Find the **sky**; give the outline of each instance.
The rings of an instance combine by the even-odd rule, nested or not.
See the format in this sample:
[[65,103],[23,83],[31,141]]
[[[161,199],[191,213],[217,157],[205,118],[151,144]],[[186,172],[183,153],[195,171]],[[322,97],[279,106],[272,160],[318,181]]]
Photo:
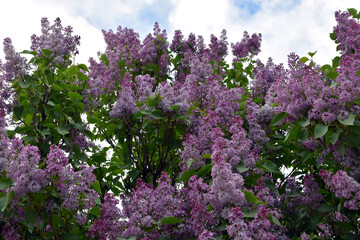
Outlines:
[[[0,0],[0,37],[1,41],[6,37],[10,37],[16,50],[21,51],[30,48],[31,42],[29,37],[33,34],[39,35],[41,30],[40,21],[42,17],[47,17],[52,23],[56,17],[60,17],[64,26],[71,25],[74,29],[74,33],[81,36],[80,54],[76,58],[76,62],[88,64],[89,57],[97,58],[97,52],[106,50],[101,31],[111,29],[115,31],[118,26],[132,28],[139,33],[142,40],[148,33],[152,33],[152,29],[155,22],[159,23],[161,29],[166,29],[170,42],[175,31],[180,29],[185,37],[191,33],[204,36],[205,43],[209,43],[210,35],[213,34],[219,37],[222,29],[226,29],[229,43],[241,40],[244,31],[262,34],[262,51],[257,57],[265,63],[269,56],[277,63],[286,63],[288,54],[295,52],[301,57],[305,56],[310,52],[318,51],[314,57],[315,62],[322,64],[331,63],[331,59],[338,55],[335,43],[328,37],[335,24],[334,12],[338,10],[346,11],[347,8],[355,8],[360,10],[360,0],[354,0],[61,0]],[[4,60],[4,54],[0,49],[0,59]]]

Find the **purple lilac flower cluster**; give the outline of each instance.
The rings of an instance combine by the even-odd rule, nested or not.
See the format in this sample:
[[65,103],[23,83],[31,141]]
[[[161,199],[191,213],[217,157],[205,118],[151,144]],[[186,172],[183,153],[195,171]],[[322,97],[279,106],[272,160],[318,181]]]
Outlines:
[[72,27],[68,26],[65,28],[62,26],[60,18],[56,18],[53,25],[51,25],[47,18],[42,18],[41,21],[42,30],[41,28],[42,35],[38,36],[34,35],[31,36],[32,45],[31,46],[31,50],[36,51],[40,54],[43,54],[41,50],[43,49],[47,49],[51,51],[52,64],[54,66],[58,64],[67,65],[69,64],[69,57],[74,56],[78,54],[78,50],[77,48],[80,43],[80,36],[72,36],[73,31]]
[[[23,146],[22,142],[16,139],[8,140],[7,145],[8,149],[5,153],[8,164],[5,163],[6,177],[12,180],[13,184],[6,192],[13,191],[15,197],[11,199],[8,211],[18,212],[18,216],[10,215],[4,220],[8,223],[3,227],[2,232],[4,236],[19,236],[14,238],[5,238],[8,239],[17,239],[21,236],[12,232],[16,231],[20,231],[21,225],[20,221],[23,221],[25,217],[25,210],[28,204],[32,204],[33,198],[31,197],[33,193],[51,191],[55,198],[50,198],[43,202],[40,209],[47,212],[54,212],[61,208],[65,208],[74,211],[74,217],[79,225],[84,225],[87,221],[85,213],[95,205],[95,201],[98,195],[94,189],[91,189],[91,185],[96,179],[94,174],[92,173],[93,169],[85,166],[81,167],[77,172],[68,164],[68,159],[63,151],[56,145],[51,146],[50,150],[46,160],[41,159],[39,151],[37,147],[29,145]],[[38,213],[36,221],[40,223],[42,214]],[[45,169],[40,167],[45,160]],[[24,205],[23,199],[26,199],[26,204]]]
[[344,207],[345,207],[351,210],[358,210],[360,203],[360,184],[353,178],[348,175],[345,171],[341,170],[338,171],[334,174],[323,169],[319,173],[319,174],[325,182],[330,188],[330,190],[334,193],[337,198],[345,198]]
[[241,41],[231,45],[232,49],[233,49],[232,52],[235,57],[234,61],[236,62],[243,58],[247,57],[250,52],[250,56],[255,56],[259,54],[260,52],[260,48],[261,44],[262,36],[261,34],[256,34],[254,33],[250,38],[250,35],[245,31],[243,35],[243,39]]
[[109,239],[111,240],[118,239],[121,234],[121,229],[123,222],[119,219],[123,217],[120,210],[117,206],[119,204],[119,200],[115,198],[112,194],[106,193],[104,197],[104,202],[102,203],[100,215],[99,216],[88,231],[87,236],[96,239],[104,240]]

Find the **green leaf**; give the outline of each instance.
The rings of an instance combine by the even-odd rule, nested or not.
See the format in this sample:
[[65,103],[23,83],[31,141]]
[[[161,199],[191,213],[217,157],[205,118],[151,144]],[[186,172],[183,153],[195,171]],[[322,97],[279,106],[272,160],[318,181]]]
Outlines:
[[161,116],[161,111],[157,109],[155,109],[149,114],[153,119],[158,120],[160,120],[164,118]]
[[301,121],[300,120],[299,125],[303,127],[307,127],[310,123],[310,119],[308,117],[305,121]]
[[69,129],[70,127],[57,126],[56,128],[55,128],[60,135],[64,135],[69,134]]
[[323,213],[328,212],[330,212],[334,211],[334,208],[329,205],[325,203],[324,202],[321,206],[316,209],[317,211]]
[[0,189],[6,189],[11,186],[13,182],[12,181],[11,179],[1,179],[0,182]]
[[309,56],[312,57],[318,52],[316,51],[314,52],[308,52]]
[[68,91],[68,95],[72,101],[82,100],[83,98],[79,93],[70,91],[69,93]]
[[90,210],[89,213],[95,216],[98,216],[100,214],[101,210],[101,208],[97,206],[93,206]]
[[178,111],[179,109],[179,105],[174,105],[168,108],[174,110]]
[[96,180],[96,181],[91,184],[91,185],[97,192],[101,197],[102,194],[100,184],[98,180]]
[[147,102],[149,107],[157,106],[160,102],[161,100],[161,96],[157,94],[155,94],[147,98]]
[[[2,196],[1,198],[0,196],[0,209],[2,212],[6,209],[7,205],[7,203],[6,196]],[[1,191],[0,193],[2,193]]]
[[256,203],[258,200],[256,196],[252,193],[246,190],[242,190],[242,191],[245,195],[246,201],[252,203]]
[[211,154],[204,154],[202,157],[202,158],[207,159],[211,159]]
[[237,169],[239,173],[241,173],[245,172],[249,170],[249,168],[245,166],[243,162],[239,162],[239,164],[237,164],[236,169]]
[[288,196],[289,197],[295,197],[300,196],[303,194],[301,192],[297,191],[291,191]]
[[338,153],[342,155],[344,155],[346,150],[344,142],[341,142],[337,150]]
[[326,125],[324,125],[320,123],[319,123],[315,126],[314,133],[314,138],[318,138],[322,137],[326,134],[328,130],[328,126]]
[[55,106],[55,103],[51,101],[48,101],[47,104],[53,107]]
[[351,113],[350,113],[347,119],[341,120],[341,119],[338,115],[338,120],[341,124],[346,125],[354,125],[355,119],[355,114]]
[[302,57],[302,59],[301,57],[299,61],[303,62],[304,63],[305,63],[310,59],[306,57]]
[[14,196],[14,192],[12,191],[11,191],[7,193],[7,195],[0,198],[0,210],[3,212],[5,210],[13,196]]
[[342,59],[338,56],[336,57],[332,60],[332,68],[335,69],[339,66],[339,61]]
[[36,56],[37,54],[37,52],[35,51],[23,50],[25,51],[20,52],[20,54],[30,54]]
[[194,159],[191,159],[186,162],[187,166],[188,170],[189,169],[194,161]]
[[33,210],[28,210],[30,211],[26,211],[25,219],[26,223],[32,224],[35,223],[36,219],[37,221],[37,212]]
[[327,133],[325,137],[326,138],[326,142],[329,143],[331,143],[333,145],[336,143],[340,135],[343,131],[343,129],[339,129],[338,132],[332,133],[328,135]]
[[206,176],[211,170],[212,168],[212,164],[210,164],[212,163],[208,164],[201,168],[197,173],[197,175],[199,178],[202,177]]
[[46,55],[51,55],[51,51],[48,49],[41,49],[42,52]]
[[360,71],[359,69],[356,73],[359,77],[360,75]]
[[195,173],[195,169],[192,169],[185,171],[181,176],[179,180],[183,182],[187,182],[191,176],[193,176]]
[[88,67],[84,64],[78,64],[78,67],[83,70],[87,72],[89,72]]
[[349,8],[347,9],[349,13],[353,16],[356,16],[357,14],[357,10],[354,8]]
[[42,130],[38,129],[38,131],[41,135],[45,137],[46,135],[50,135],[50,129],[48,128],[46,128]]
[[277,165],[271,161],[270,160],[266,160],[263,165],[263,167],[267,169],[270,172],[274,173],[281,174],[281,173]]
[[22,106],[15,106],[13,110],[14,114],[17,119],[21,119],[22,114],[24,109],[25,108],[21,105]]
[[277,114],[272,121],[270,125],[271,126],[277,126],[282,120],[288,116],[289,116],[289,114],[285,112],[281,112]]
[[279,220],[272,215],[270,214],[272,222],[277,225],[281,227],[282,227],[282,225]]
[[291,140],[298,137],[298,135],[301,129],[301,126],[297,124],[294,124],[289,131],[285,138],[284,142],[288,141],[286,140]]
[[30,83],[22,82],[24,81],[20,80],[18,82],[20,87],[24,89],[28,88],[30,85]]
[[177,224],[182,222],[182,220],[176,217],[164,217],[161,221],[162,224]]
[[329,35],[331,40],[334,40],[335,42],[336,38],[334,33],[330,33]]

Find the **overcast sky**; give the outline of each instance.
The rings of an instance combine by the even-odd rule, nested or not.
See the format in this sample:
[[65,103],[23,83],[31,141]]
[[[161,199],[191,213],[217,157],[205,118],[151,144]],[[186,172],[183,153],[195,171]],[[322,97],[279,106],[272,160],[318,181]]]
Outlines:
[[[21,51],[30,47],[30,37],[33,33],[40,34],[40,21],[42,17],[48,17],[51,23],[57,17],[61,18],[64,26],[71,25],[74,29],[75,34],[80,35],[81,39],[80,55],[76,59],[77,63],[88,63],[89,57],[97,57],[97,52],[105,49],[101,29],[107,30],[111,29],[116,30],[117,26],[132,28],[139,33],[142,39],[152,30],[154,23],[159,22],[161,29],[166,29],[171,41],[175,29],[180,29],[186,37],[191,32],[197,35],[202,35],[208,44],[210,33],[220,37],[221,29],[227,29],[229,43],[241,40],[244,31],[251,33],[262,33],[263,37],[262,46],[262,51],[258,58],[264,61],[269,57],[273,58],[276,63],[287,62],[287,55],[292,52],[296,52],[301,57],[316,50],[315,61],[321,64],[330,63],[331,58],[337,55],[334,42],[330,40],[329,34],[335,24],[334,13],[337,9],[344,11],[348,8],[355,8],[360,10],[360,0],[61,0],[0,0],[0,40],[10,36],[17,51]],[[4,59],[2,50],[0,58]]]

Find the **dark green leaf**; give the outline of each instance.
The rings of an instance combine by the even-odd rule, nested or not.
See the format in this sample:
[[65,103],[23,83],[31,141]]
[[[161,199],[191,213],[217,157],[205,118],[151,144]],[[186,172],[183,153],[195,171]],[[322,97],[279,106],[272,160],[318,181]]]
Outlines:
[[157,109],[156,109],[152,111],[152,113],[151,111],[149,115],[154,119],[156,120],[160,120],[164,118],[161,116],[161,111]]
[[18,81],[20,87],[24,89],[28,88],[30,85],[30,83],[24,82],[21,80]]
[[64,135],[69,134],[69,129],[70,127],[57,126],[55,129],[56,129],[59,134]]
[[335,41],[336,39],[335,34],[333,33],[328,34],[330,35],[330,39]]
[[22,114],[24,109],[25,108],[21,105],[22,106],[15,106],[13,110],[14,112],[14,114],[17,119],[21,119]]
[[346,151],[344,142],[341,142],[337,150],[338,153],[342,155],[346,154],[345,153],[345,149]]
[[197,175],[199,178],[202,177],[206,176],[211,170],[212,168],[212,164],[210,164],[212,163],[208,164],[201,168],[197,173]]
[[328,212],[330,212],[334,211],[334,208],[329,205],[325,203],[324,202],[321,206],[316,209],[317,211],[323,213]]
[[281,173],[277,165],[271,161],[270,160],[266,160],[263,165],[263,167],[267,169],[269,171],[273,173],[276,173],[281,174]]
[[14,193],[15,192],[11,191],[7,193],[7,195],[0,198],[0,210],[3,211],[5,210],[13,196],[14,196]]
[[0,182],[0,189],[6,189],[12,185],[12,180],[10,179],[1,179]]
[[297,138],[300,130],[301,130],[301,126],[297,124],[294,124],[289,131],[285,138],[284,142],[288,141],[286,140],[291,140]]
[[314,133],[314,138],[318,138],[322,137],[326,134],[328,130],[328,126],[326,125],[324,125],[320,123],[319,123],[315,126]]
[[100,184],[98,180],[96,180],[96,181],[91,184],[91,185],[97,192],[101,197],[102,194]]
[[96,206],[93,206],[90,210],[90,214],[95,215],[93,216],[98,216],[100,214],[101,210],[102,209]]
[[176,217],[164,217],[161,221],[161,223],[166,224],[177,224],[182,222],[182,220]]
[[303,194],[301,192],[297,191],[291,191],[288,196],[289,197],[295,197],[300,196]]
[[33,210],[28,210],[30,211],[26,211],[25,219],[26,223],[32,224],[35,223],[36,219],[37,221],[37,212]]
[[82,100],[83,98],[79,93],[70,91],[69,93],[68,91],[68,95],[72,101]]
[[179,180],[183,182],[187,182],[191,176],[193,176],[195,173],[195,169],[192,169],[185,171],[181,176]]
[[245,195],[246,201],[252,203],[256,203],[258,200],[256,196],[252,193],[246,190],[242,190],[242,191]]
[[281,112],[277,114],[272,121],[270,125],[271,126],[276,126],[285,118],[289,115],[289,114],[285,112]]
[[332,133],[328,135],[327,133],[326,136],[326,142],[330,143],[334,145],[337,141],[339,137],[343,130],[341,129],[339,129],[338,132]]
[[338,56],[336,57],[332,60],[332,68],[335,69],[339,66],[339,61],[342,59]]
[[281,227],[282,227],[282,226],[279,220],[272,215],[270,214],[272,222],[277,225]]

